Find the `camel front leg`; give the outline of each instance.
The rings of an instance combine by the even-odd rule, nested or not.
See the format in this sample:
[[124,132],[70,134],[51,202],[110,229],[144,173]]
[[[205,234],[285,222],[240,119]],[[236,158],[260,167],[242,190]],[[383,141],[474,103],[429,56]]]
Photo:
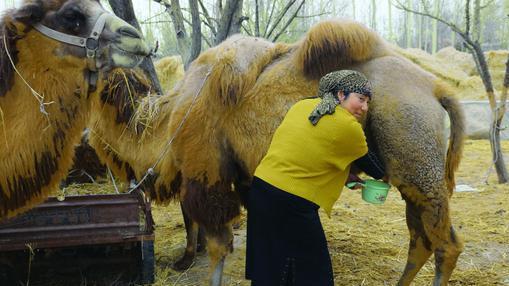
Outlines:
[[219,229],[211,230],[206,229],[207,245],[208,252],[210,260],[210,275],[209,284],[212,286],[220,286],[222,282],[223,270],[226,256],[233,250],[233,235],[232,228],[231,224],[220,226]]
[[220,259],[213,271],[211,275],[210,284],[210,286],[220,286],[222,283],[222,276],[224,267],[224,263],[225,257],[224,257]]
[[397,285],[400,286],[408,286],[412,282],[416,275],[432,254],[431,243],[427,237],[423,225],[421,215],[423,211],[412,202],[406,199],[406,220],[410,235],[410,239],[407,262],[403,273]]

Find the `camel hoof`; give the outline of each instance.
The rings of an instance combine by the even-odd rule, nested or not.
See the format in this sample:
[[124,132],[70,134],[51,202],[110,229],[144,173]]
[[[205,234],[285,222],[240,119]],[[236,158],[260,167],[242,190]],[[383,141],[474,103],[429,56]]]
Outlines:
[[190,255],[184,255],[184,256],[173,264],[172,268],[177,271],[182,271],[186,270],[190,268],[193,262],[194,258],[189,256]]

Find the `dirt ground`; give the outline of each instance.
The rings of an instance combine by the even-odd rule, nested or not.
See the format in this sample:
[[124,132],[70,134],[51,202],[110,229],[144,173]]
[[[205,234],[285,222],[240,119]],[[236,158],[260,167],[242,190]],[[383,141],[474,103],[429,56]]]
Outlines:
[[[453,225],[464,241],[465,247],[450,281],[450,285],[509,285],[509,185],[498,185],[495,169],[488,174],[490,163],[490,149],[488,140],[471,140],[466,142],[463,160],[457,173],[457,185],[469,185],[476,191],[454,193],[451,203]],[[321,212],[322,220],[328,241],[334,269],[335,285],[395,285],[405,265],[408,243],[408,234],[405,222],[405,204],[397,190],[392,189],[385,204],[380,206],[371,205],[362,201],[359,192],[345,189],[340,199],[335,205],[331,219]],[[184,251],[185,243],[185,232],[179,206],[175,203],[167,206],[154,206],[154,213],[156,224],[156,285],[207,285],[208,262],[206,254],[200,254],[192,268],[184,272],[176,272],[170,267]],[[245,223],[243,219],[240,228],[234,231],[235,235],[234,241],[235,251],[226,259],[224,285],[250,285],[244,278],[245,234]],[[434,274],[434,264],[431,258],[417,276],[413,285],[430,285]],[[503,150],[509,153],[509,142],[503,142]]]

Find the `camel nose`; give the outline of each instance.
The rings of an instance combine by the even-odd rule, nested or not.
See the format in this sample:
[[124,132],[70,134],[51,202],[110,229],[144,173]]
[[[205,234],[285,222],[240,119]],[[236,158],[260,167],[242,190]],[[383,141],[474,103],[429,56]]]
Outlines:
[[120,28],[119,28],[118,32],[120,35],[130,37],[136,39],[141,39],[141,36],[139,32],[135,29],[131,27],[125,26]]

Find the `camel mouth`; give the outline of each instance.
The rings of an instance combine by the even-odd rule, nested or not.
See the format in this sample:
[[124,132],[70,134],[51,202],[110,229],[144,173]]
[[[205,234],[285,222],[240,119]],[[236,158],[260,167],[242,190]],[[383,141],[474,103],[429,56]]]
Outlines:
[[148,57],[150,54],[150,49],[144,44],[138,48],[132,49],[126,49],[121,46],[117,45],[112,45],[110,48],[110,59],[111,59],[109,64],[110,68],[118,67],[127,68],[133,68],[137,66],[142,62],[144,58]]
[[122,53],[127,56],[129,55],[137,57],[147,57],[151,55],[151,51],[149,48],[148,50],[142,49],[131,51],[124,49],[120,46],[116,46],[117,52]]

